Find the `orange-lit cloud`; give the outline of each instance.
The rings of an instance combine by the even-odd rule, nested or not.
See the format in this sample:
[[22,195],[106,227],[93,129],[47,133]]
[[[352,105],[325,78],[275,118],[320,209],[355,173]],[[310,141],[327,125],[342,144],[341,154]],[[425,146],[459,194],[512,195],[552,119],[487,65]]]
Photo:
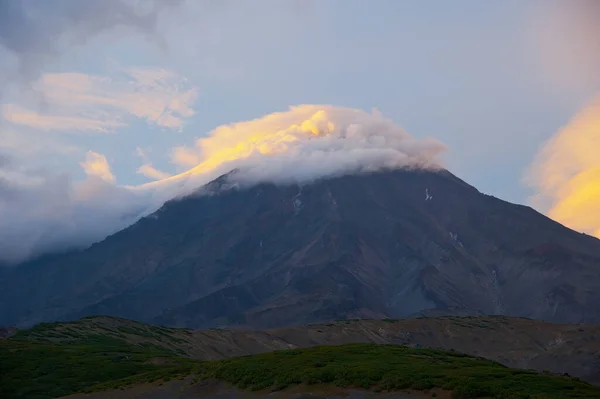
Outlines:
[[192,108],[197,96],[197,90],[193,88],[186,88],[186,81],[174,73],[163,69],[147,69],[133,68],[126,70],[125,78],[119,79],[75,73],[44,74],[35,85],[36,90],[42,94],[46,109],[42,112],[31,110],[20,105],[8,104],[3,107],[3,118],[12,124],[23,125],[42,130],[113,132],[117,128],[127,125],[131,116],[146,120],[151,123],[164,128],[180,130],[187,119],[196,113]]
[[254,154],[269,155],[291,151],[297,142],[310,140],[312,136],[326,136],[334,132],[335,127],[329,119],[325,109],[334,110],[330,107],[303,106],[294,108],[289,112],[272,114],[263,118],[252,121],[223,126],[215,129],[209,137],[198,140],[195,149],[182,147],[175,148],[174,161],[180,164],[187,162],[196,164],[189,173],[196,174],[201,174],[215,169],[219,166],[226,163],[247,158]]
[[536,189],[536,194],[532,199],[534,205],[547,213],[552,218],[573,229],[591,234],[600,237],[600,96],[576,115],[572,120],[544,145],[538,153],[526,177],[526,182]]
[[105,156],[101,154],[95,152],[89,151],[86,156],[86,160],[80,164],[88,176],[94,176],[99,178],[107,182],[114,183],[116,179],[115,178],[110,169],[110,166]]
[[179,167],[184,169],[188,169],[194,167],[202,162],[197,149],[185,147],[181,146],[182,147],[176,147],[172,150],[171,155],[171,162]]
[[255,120],[220,126],[196,142],[195,147],[177,147],[172,154],[172,160],[176,165],[191,167],[188,171],[156,183],[166,185],[185,181],[190,189],[234,168],[243,170],[239,177],[252,182],[261,181],[283,182],[290,181],[307,181],[321,177],[339,174],[409,166],[425,168],[436,168],[441,162],[440,156],[446,148],[443,144],[431,138],[417,139],[377,112],[370,113],[360,110],[324,105],[303,105],[292,107],[287,112],[277,112]]

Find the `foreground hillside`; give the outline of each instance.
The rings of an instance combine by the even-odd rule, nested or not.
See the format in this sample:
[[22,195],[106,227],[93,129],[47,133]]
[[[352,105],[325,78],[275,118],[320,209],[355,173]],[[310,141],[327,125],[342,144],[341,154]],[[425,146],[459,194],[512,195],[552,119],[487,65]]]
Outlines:
[[262,353],[275,350],[300,348],[321,345],[336,345],[361,342],[365,343],[394,344],[453,350],[494,360],[511,367],[542,370],[573,375],[600,386],[600,326],[582,325],[563,325],[518,318],[497,317],[450,317],[391,320],[354,320],[262,331],[228,330],[195,330],[158,327],[123,319],[107,317],[89,317],[76,322],[41,324],[32,329],[21,331],[18,336],[38,341],[65,344],[72,344],[91,334],[123,340],[132,345],[148,344],[198,360],[216,360],[228,357]]
[[568,323],[600,323],[600,240],[572,231],[529,208],[486,196],[447,171],[398,170],[325,179],[301,186],[264,184],[248,187],[231,185],[236,174],[225,176],[207,185],[200,194],[165,204],[159,211],[86,250],[41,259],[5,271],[0,281],[0,324],[27,327],[43,321],[72,320],[93,314],[104,314],[177,327],[200,328],[226,327],[267,329],[338,319],[400,317],[460,308],[461,314],[502,314]]
[[[284,390],[283,396],[307,389],[306,384],[327,390],[334,386],[341,388],[402,391],[405,398],[413,397],[407,389],[426,391],[442,398],[452,391],[458,397],[498,396],[524,393],[545,398],[599,398],[600,391],[576,379],[559,375],[566,371],[588,378],[593,377],[593,365],[585,361],[600,352],[594,337],[600,335],[599,327],[564,326],[502,317],[348,321],[267,331],[218,330],[198,331],[151,326],[127,320],[105,317],[90,317],[77,322],[42,324],[0,341],[0,398],[46,398],[63,396],[82,391],[104,391],[118,388],[118,393],[98,393],[95,398],[174,398],[195,398],[199,395],[234,398],[244,390]],[[539,368],[539,371],[511,369],[482,357],[525,368]],[[365,395],[359,391],[342,391],[344,394]],[[444,348],[449,351],[430,349],[424,347]],[[254,354],[248,357],[226,358]]]
[[368,344],[351,344],[340,346],[323,346],[304,349],[281,351],[217,361],[193,361],[151,346],[135,346],[121,341],[88,337],[87,341],[72,345],[46,344],[20,340],[8,340],[1,343],[2,369],[0,394],[5,398],[51,398],[82,391],[87,393],[109,391],[95,397],[115,397],[110,391],[134,386],[130,394],[123,392],[121,397],[136,397],[136,386],[154,384],[147,393],[152,396],[154,389],[171,380],[185,380],[177,389],[187,398],[213,396],[209,385],[217,381],[230,384],[241,390],[262,391],[264,397],[271,391],[282,391],[299,386],[302,391],[314,385],[322,391],[326,386],[390,392],[397,391],[427,391],[436,396],[436,390],[452,393],[453,397],[464,398],[487,397],[598,398],[600,390],[582,381],[564,377],[541,375],[533,371],[511,369],[491,361],[458,353],[427,349],[413,349],[401,346]]

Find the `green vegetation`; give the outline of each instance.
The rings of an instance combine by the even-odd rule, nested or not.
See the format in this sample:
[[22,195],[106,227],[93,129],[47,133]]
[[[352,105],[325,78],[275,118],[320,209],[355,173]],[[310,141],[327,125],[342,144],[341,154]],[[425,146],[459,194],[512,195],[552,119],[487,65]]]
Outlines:
[[28,330],[21,330],[10,339],[14,340],[31,341],[42,343],[80,345],[101,344],[111,339],[122,344],[127,343],[148,348],[154,348],[182,356],[186,356],[186,351],[192,345],[189,341],[190,330],[170,328],[159,326],[155,326],[114,317],[98,316],[91,316],[72,322],[41,323]]
[[207,363],[202,376],[227,381],[241,388],[254,390],[271,389],[279,390],[295,384],[329,384],[341,387],[354,387],[389,391],[407,389],[426,390],[436,387],[451,391],[456,398],[496,397],[501,398],[600,398],[600,390],[584,382],[562,377],[540,375],[534,371],[512,369],[491,361],[458,353],[426,349],[413,349],[401,346],[368,344],[351,344],[342,346],[318,347],[299,350],[280,351]]
[[[188,359],[179,359],[164,349],[147,345],[133,346],[110,337],[100,336],[88,336],[85,343],[74,345],[62,345],[33,342],[20,339],[0,340],[0,399],[20,398],[37,399],[58,397],[81,391],[94,390],[95,385],[115,382],[125,378],[148,375],[139,381],[146,380],[153,373],[159,372],[161,376],[167,375],[174,369],[184,369],[193,362]],[[156,364],[152,359],[170,359],[171,363]]]
[[101,323],[94,319],[85,319],[79,322],[46,324],[21,332],[10,339],[0,341],[0,399],[44,399],[62,396],[77,392],[87,392],[111,389],[146,382],[156,382],[192,376],[195,381],[206,379],[218,379],[248,390],[280,390],[296,384],[323,384],[386,391],[409,389],[422,390],[441,388],[452,392],[455,398],[491,397],[496,398],[600,398],[600,390],[586,383],[571,378],[539,374],[533,371],[511,369],[491,361],[453,352],[388,345],[360,344],[281,351],[218,361],[202,362],[182,356],[181,348],[171,346],[186,335],[187,331],[148,326],[122,320],[105,318]]
[[152,326],[123,319],[108,317],[87,317],[79,321],[64,323],[41,323],[30,329],[20,331],[9,340],[0,340],[0,398],[52,398],[82,391],[89,391],[122,386],[128,378],[131,383],[142,382],[165,377],[172,373],[184,373],[195,362],[185,357],[184,349],[189,343],[183,338],[189,334],[188,330]]

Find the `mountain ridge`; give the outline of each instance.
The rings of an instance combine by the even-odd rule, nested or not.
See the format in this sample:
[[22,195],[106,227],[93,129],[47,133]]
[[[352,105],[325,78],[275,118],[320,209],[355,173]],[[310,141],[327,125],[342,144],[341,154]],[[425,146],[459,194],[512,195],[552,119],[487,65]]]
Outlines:
[[[221,326],[268,328],[341,318],[403,317],[425,311],[454,311],[487,314],[505,314],[574,323],[600,321],[600,311],[589,304],[599,303],[600,240],[572,231],[526,206],[515,205],[484,194],[447,171],[395,170],[321,179],[309,184],[280,186],[264,183],[249,187],[232,185],[227,174],[204,187],[210,195],[193,195],[166,203],[160,210],[85,250],[27,264],[7,272],[10,276],[0,283],[0,324],[29,325],[46,320],[67,320],[100,313],[179,326],[202,328]],[[21,286],[30,286],[31,296],[19,291]]]

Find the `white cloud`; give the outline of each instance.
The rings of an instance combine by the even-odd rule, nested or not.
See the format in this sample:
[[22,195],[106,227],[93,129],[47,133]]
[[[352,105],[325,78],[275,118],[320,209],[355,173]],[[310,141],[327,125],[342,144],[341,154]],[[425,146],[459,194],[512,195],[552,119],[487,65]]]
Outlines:
[[147,210],[143,206],[152,201],[133,191],[119,187],[96,176],[91,176],[81,182],[73,182],[68,175],[45,172],[19,171],[0,175],[0,261],[12,263],[46,252],[86,246],[101,239],[131,224]]
[[190,170],[170,178],[152,167],[145,151],[140,148],[136,152],[145,162],[138,172],[160,180],[135,187],[117,186],[106,157],[90,151],[82,165],[88,176],[83,182],[72,182],[69,177],[45,172],[30,172],[22,171],[0,174],[0,260],[17,261],[51,250],[85,246],[119,230],[162,205],[166,200],[190,193],[219,175],[235,168],[241,169],[236,176],[242,183],[273,182],[279,184],[306,182],[323,177],[401,167],[438,168],[441,162],[440,156],[445,149],[443,144],[431,138],[417,139],[378,113],[325,105],[303,105],[257,119],[218,127],[183,152],[198,161]]
[[144,119],[149,123],[168,129],[182,129],[185,119],[196,114],[192,108],[197,96],[197,88],[187,88],[186,80],[174,73],[163,69],[141,68],[126,69],[124,76],[113,78],[76,73],[44,74],[33,87],[42,95],[44,103],[44,112],[27,109],[23,106],[9,103],[3,107],[3,115],[5,120],[13,124],[22,125],[41,130],[112,132],[117,128],[126,126],[133,117]]

